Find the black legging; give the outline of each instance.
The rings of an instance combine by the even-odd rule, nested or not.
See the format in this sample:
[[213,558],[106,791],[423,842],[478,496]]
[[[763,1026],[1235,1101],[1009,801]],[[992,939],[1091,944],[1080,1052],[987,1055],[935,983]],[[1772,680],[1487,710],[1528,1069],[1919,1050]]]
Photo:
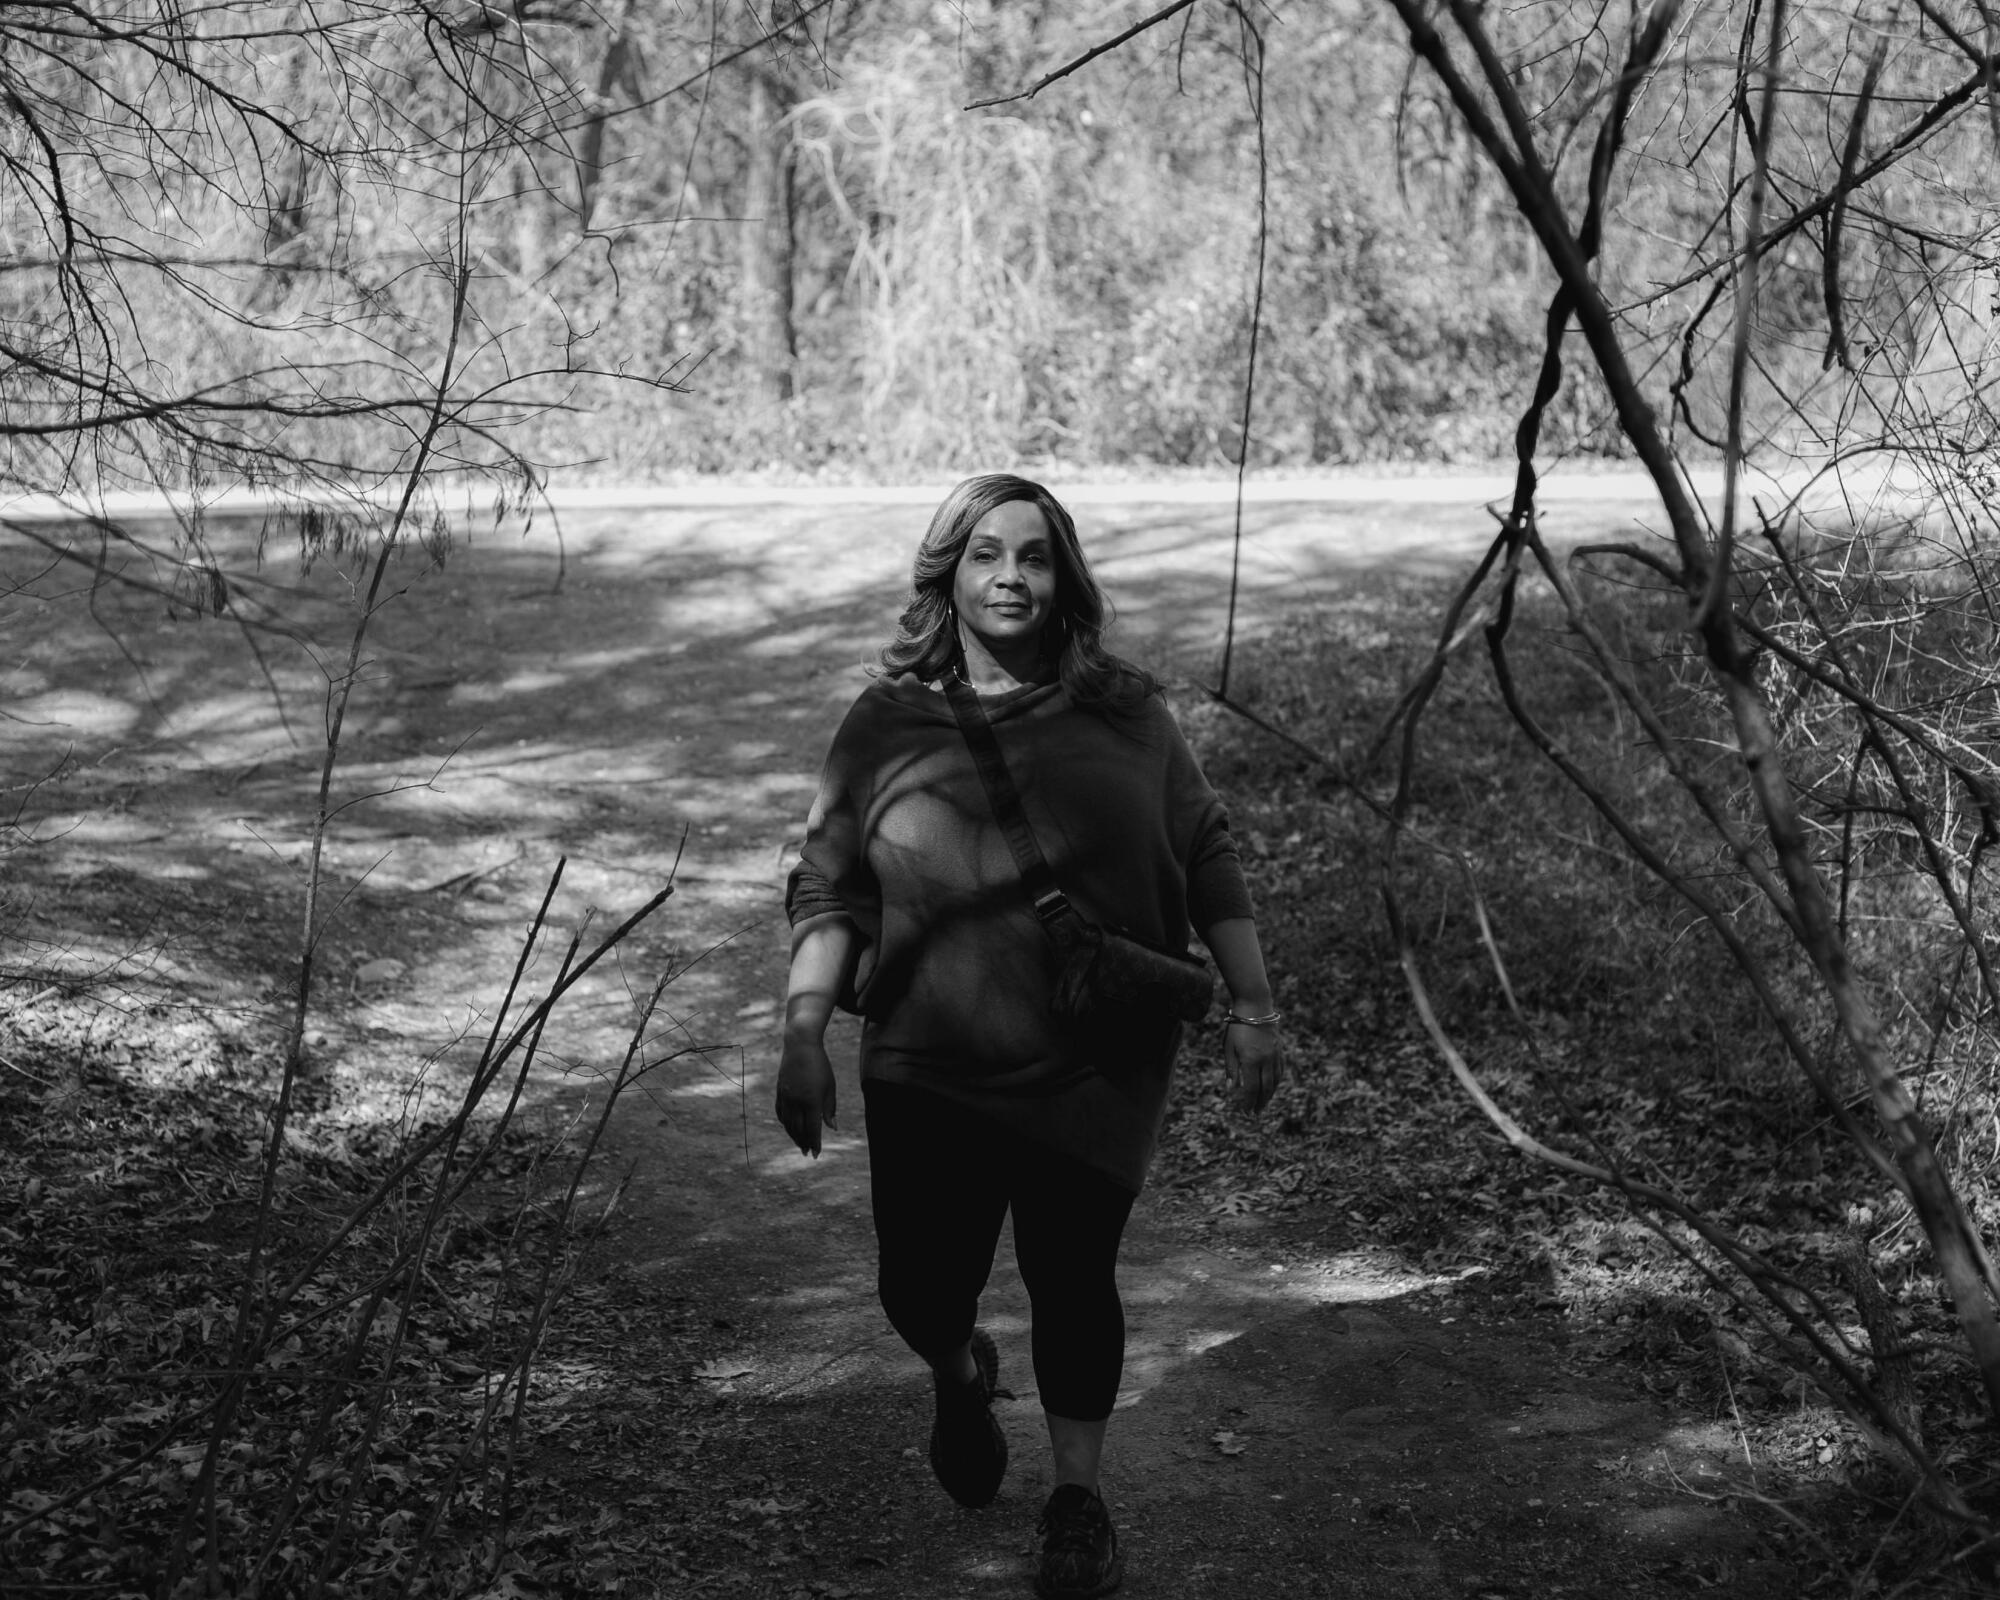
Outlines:
[[1055,1415],[1081,1420],[1106,1419],[1115,1403],[1123,1361],[1124,1321],[1114,1273],[1118,1244],[1135,1197],[1115,1181],[1076,1160],[1028,1142],[935,1094],[902,1085],[864,1082],[874,1220],[880,1249],[878,1285],[881,1302],[895,1330],[916,1353],[935,1366],[969,1339],[1005,1216],[1012,1209],[1017,1260],[1032,1306],[1032,1359],[1042,1407]]

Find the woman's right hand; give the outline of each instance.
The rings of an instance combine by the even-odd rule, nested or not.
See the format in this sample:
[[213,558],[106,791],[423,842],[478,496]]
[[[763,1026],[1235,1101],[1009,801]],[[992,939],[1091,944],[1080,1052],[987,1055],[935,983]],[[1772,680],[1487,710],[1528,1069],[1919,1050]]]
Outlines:
[[821,1039],[808,1035],[787,1033],[778,1070],[775,1104],[777,1118],[801,1152],[817,1158],[821,1151],[821,1127],[836,1127],[836,1082],[831,1062]]
[[835,1127],[836,1095],[834,1074],[823,1040],[839,992],[851,987],[863,940],[844,912],[811,917],[794,928],[783,1039],[775,1099],[776,1117],[803,1154],[820,1155],[822,1127]]

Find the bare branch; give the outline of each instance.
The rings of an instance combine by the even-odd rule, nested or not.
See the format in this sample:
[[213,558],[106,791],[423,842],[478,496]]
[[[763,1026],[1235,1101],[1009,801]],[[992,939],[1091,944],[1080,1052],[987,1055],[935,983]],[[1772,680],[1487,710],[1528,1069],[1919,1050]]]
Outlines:
[[971,111],[1033,98],[1044,89],[1076,72],[1089,63],[1193,5],[1195,0],[1173,0],[1169,4],[1113,37],[1092,47],[1024,90],[1009,95],[994,97],[969,103],[963,109]]
[[1829,326],[1822,368],[1838,363],[1844,370],[1853,371],[1853,362],[1848,344],[1840,282],[1841,243],[1852,188],[1851,181],[1862,151],[1867,120],[1886,55],[1886,40],[1878,41],[1865,70],[1859,100],[1851,117],[1843,151],[1837,197],[1827,221],[1822,256],[1824,301]]

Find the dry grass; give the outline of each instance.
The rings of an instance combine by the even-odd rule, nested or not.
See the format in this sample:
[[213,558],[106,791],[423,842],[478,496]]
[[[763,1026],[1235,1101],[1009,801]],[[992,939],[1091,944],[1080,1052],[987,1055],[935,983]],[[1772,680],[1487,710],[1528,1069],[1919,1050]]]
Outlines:
[[[1895,1476],[1798,1363],[1620,1199],[1514,1155],[1453,1084],[1412,1014],[1374,888],[1382,853],[1382,825],[1321,769],[1213,706],[1188,711],[1210,777],[1230,796],[1291,1032],[1295,1073],[1261,1128],[1229,1119],[1212,1069],[1182,1101],[1171,1128],[1161,1176],[1186,1202],[1212,1212],[1269,1211],[1341,1245],[1386,1245],[1433,1269],[1480,1267],[1525,1296],[1560,1302],[1582,1352],[1630,1362],[1654,1392],[1736,1427],[1766,1491],[1816,1509],[1832,1548],[1857,1570],[1880,1539],[1880,1575],[1920,1571],[1936,1552],[1897,1510]],[[1444,1020],[1491,1091],[1526,1127],[1555,1145],[1668,1186],[1825,1297],[1842,1332],[1868,1348],[1838,1263],[1854,1237],[1867,1238],[1913,1358],[1930,1438],[1977,1500],[1994,1463],[1976,1394],[1914,1223],[1789,1066],[1747,985],[1709,932],[1624,853],[1591,809],[1514,729],[1476,645],[1448,677],[1424,721],[1413,816],[1421,833],[1463,856],[1404,859],[1401,892]],[[1440,581],[1374,575],[1354,582],[1336,602],[1253,641],[1236,687],[1246,704],[1326,752],[1362,750],[1423,656],[1449,587]],[[1627,809],[1713,890],[1732,872],[1629,722],[1569,649],[1552,594],[1530,592],[1513,639],[1523,696]],[[1882,991],[1902,993],[1906,1050],[1951,977],[1937,968],[1941,918],[1934,899],[1884,838],[1850,897],[1861,951]],[[1938,1030],[1929,1093],[1954,1097],[1943,1121],[1957,1176],[1984,1224],[2000,1217],[1990,1144],[2000,1093],[1990,1041],[1967,1022]],[[1613,601],[1627,654],[1669,696],[1684,666],[1674,604],[1636,591]],[[1730,891],[1737,927],[1791,998],[1811,980],[1750,894]],[[1510,1016],[1482,946],[1470,886],[1477,881],[1523,1009]],[[1701,726],[1692,699],[1676,712],[1689,732]],[[1378,790],[1392,774],[1386,767],[1354,776]]]

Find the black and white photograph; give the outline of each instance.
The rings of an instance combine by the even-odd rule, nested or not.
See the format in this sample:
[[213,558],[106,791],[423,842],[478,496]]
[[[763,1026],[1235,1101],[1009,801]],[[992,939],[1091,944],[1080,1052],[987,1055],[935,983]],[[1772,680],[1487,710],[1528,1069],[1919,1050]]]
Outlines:
[[2000,806],[2000,11],[1968,0],[0,0],[0,1595],[16,1600],[1954,1600],[2000,1593]]

